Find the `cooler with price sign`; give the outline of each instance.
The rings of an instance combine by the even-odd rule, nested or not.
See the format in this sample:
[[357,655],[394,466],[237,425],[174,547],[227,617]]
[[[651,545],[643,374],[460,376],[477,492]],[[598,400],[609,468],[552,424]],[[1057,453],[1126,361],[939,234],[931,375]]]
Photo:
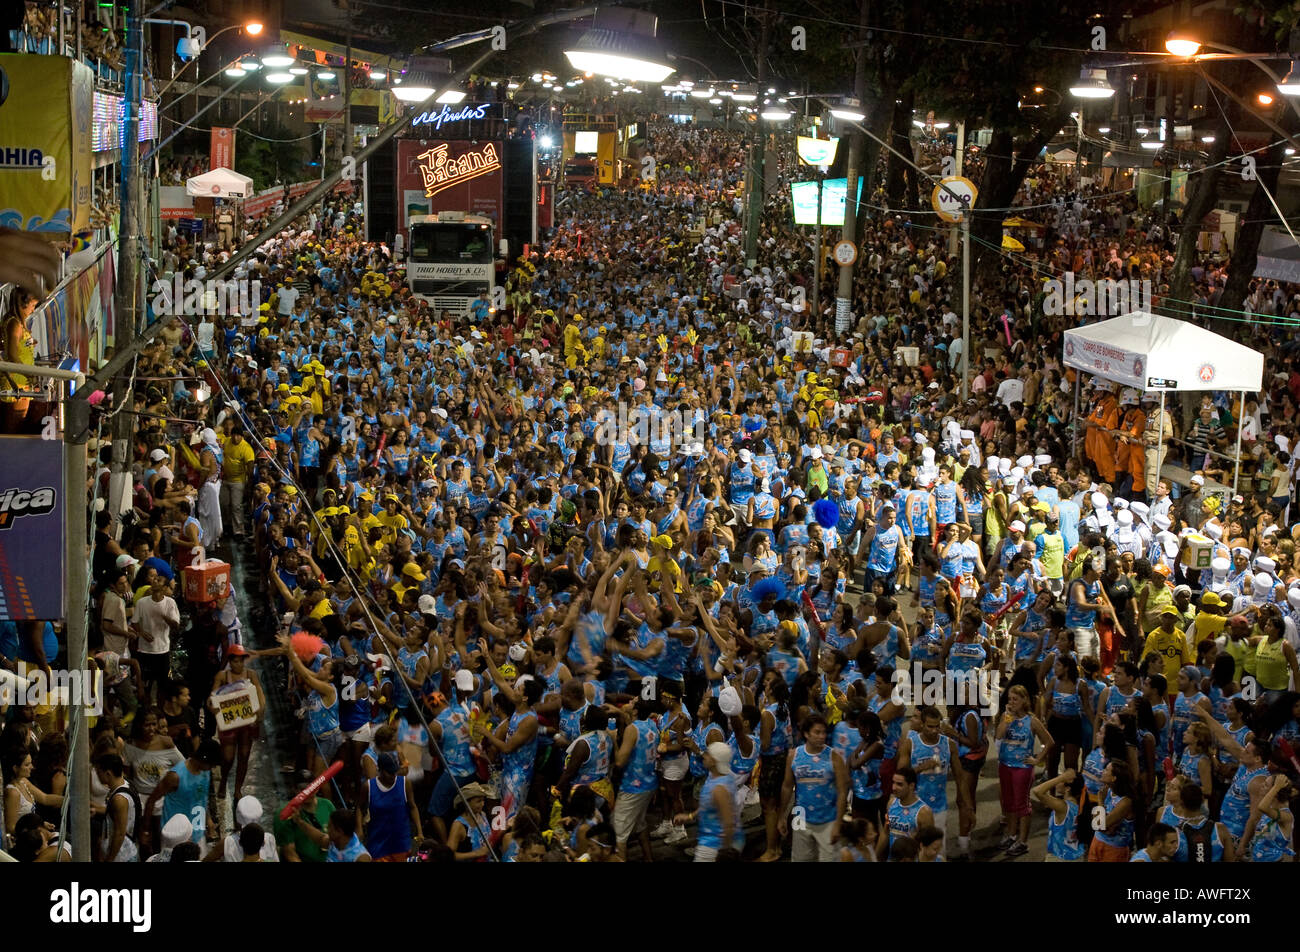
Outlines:
[[188,602],[199,604],[210,604],[227,595],[230,590],[230,565],[217,560],[208,560],[182,568],[184,598]]

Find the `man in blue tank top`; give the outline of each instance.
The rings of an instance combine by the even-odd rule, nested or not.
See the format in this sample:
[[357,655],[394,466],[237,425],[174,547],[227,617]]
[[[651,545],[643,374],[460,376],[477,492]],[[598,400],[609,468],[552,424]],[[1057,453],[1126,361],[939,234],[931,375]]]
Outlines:
[[787,828],[793,831],[792,862],[834,862],[841,823],[846,810],[849,782],[848,768],[842,756],[828,745],[829,730],[825,719],[820,714],[812,714],[802,723],[801,729],[806,739],[805,744],[790,751],[788,755],[779,824],[782,834]]
[[369,780],[362,789],[363,799],[368,817],[366,836],[367,849],[375,862],[405,862],[410,852],[412,843],[419,843],[423,838],[419,814],[414,802],[409,777],[399,775],[400,763],[396,752],[387,751],[380,753],[377,761],[378,776]]
[[917,774],[916,792],[931,810],[934,825],[946,836],[946,822],[948,806],[947,784],[950,775],[956,778],[954,768],[959,763],[956,741],[941,734],[942,716],[937,708],[927,704],[919,712],[921,728],[908,733],[899,744],[898,763],[912,768]]
[[[612,818],[619,856],[626,861],[628,841],[633,834],[639,834],[644,858],[648,862],[651,857],[651,846],[646,814],[658,788],[658,777],[656,772],[659,737],[658,726],[652,718],[655,702],[639,697],[635,704],[635,721],[621,725],[621,739],[615,755],[615,763],[623,772],[616,798]],[[620,721],[627,716],[620,714]]]
[[[149,796],[142,811],[143,817],[152,817],[155,803],[163,798],[162,826],[174,816],[183,816],[193,827],[191,841],[202,845],[209,826],[208,806],[212,769],[221,762],[220,746],[213,738],[202,742],[192,756],[167,771]],[[147,847],[150,834],[147,824],[141,824],[140,844]]]
[[863,591],[872,592],[875,582],[882,582],[883,594],[893,596],[895,589],[895,579],[901,562],[910,563],[910,555],[903,530],[895,523],[896,512],[892,505],[887,505],[881,510],[876,527],[866,531],[863,538],[869,538],[870,543],[866,566],[866,574]]

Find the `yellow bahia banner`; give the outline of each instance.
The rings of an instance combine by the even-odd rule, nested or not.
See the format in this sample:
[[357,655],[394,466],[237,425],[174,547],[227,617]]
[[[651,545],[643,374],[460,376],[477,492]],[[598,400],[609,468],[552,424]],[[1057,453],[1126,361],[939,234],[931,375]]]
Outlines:
[[91,69],[67,57],[0,53],[0,225],[66,239],[89,227],[92,197],[91,142],[94,88]]

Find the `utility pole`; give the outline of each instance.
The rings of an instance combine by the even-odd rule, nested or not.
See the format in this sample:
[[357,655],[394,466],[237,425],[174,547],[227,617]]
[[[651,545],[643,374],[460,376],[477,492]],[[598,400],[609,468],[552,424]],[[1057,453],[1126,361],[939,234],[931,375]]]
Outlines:
[[346,20],[346,47],[345,62],[343,68],[343,132],[341,154],[344,160],[351,154],[352,146],[352,127],[350,118],[351,76],[351,65],[353,28],[348,0],[344,0],[343,7]]
[[[855,242],[859,169],[864,145],[862,133],[855,126],[849,138],[849,150],[846,165],[845,213],[842,234],[842,241]],[[839,266],[835,322],[837,333],[845,333],[850,329],[854,268],[854,264],[844,265]],[[859,104],[865,101],[867,49],[864,45],[857,48],[854,87],[854,97]],[[859,22],[860,39],[865,35],[869,14],[867,0],[861,0]],[[873,170],[866,170],[868,178]]]
[[[751,268],[756,266],[759,231],[761,224],[765,192],[765,141],[766,135],[761,119],[756,123],[757,137],[751,148],[745,195],[747,209],[744,242],[746,266]],[[770,0],[766,0],[762,14],[757,64],[757,83],[760,100],[766,87],[767,75],[767,56],[771,38],[772,15]]]
[[[118,258],[115,294],[115,319],[114,350],[120,354],[135,342],[141,323],[139,311],[141,274],[139,153],[138,132],[142,98],[143,19],[142,0],[129,0],[127,16],[127,42],[125,54],[125,89],[126,111],[121,152],[121,189]],[[115,528],[119,523],[124,501],[131,498],[134,417],[128,413],[118,413],[112,419],[112,456],[108,506]],[[130,368],[123,365],[110,390],[118,402],[131,399]]]
[[[64,481],[66,578],[64,604],[68,670],[84,676],[75,680],[67,700],[71,716],[68,824],[74,862],[91,862],[90,793],[90,740],[85,697],[76,696],[77,706],[71,706],[75,696],[86,682],[83,672],[87,671],[89,591],[87,561],[88,513],[81,507],[86,495],[87,445],[89,434],[90,406],[86,400],[64,399]],[[124,412],[117,417],[130,417]]]

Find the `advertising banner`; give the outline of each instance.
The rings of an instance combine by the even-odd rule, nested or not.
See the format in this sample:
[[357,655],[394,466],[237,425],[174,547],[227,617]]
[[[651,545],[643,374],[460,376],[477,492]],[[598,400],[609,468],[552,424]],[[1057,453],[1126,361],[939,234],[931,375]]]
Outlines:
[[0,226],[66,238],[88,229],[92,197],[91,148],[93,85],[90,68],[67,57],[0,53]]
[[[63,619],[64,551],[63,442],[32,436],[0,436],[0,621]],[[82,509],[77,517],[86,518]]]
[[235,169],[235,130],[227,127],[212,127],[210,134],[210,169],[226,168]]
[[503,211],[503,167],[504,145],[501,141],[431,140],[404,139],[398,142],[397,194],[401,203],[398,218],[400,229],[405,231],[409,215],[453,211],[484,215],[500,225]]

